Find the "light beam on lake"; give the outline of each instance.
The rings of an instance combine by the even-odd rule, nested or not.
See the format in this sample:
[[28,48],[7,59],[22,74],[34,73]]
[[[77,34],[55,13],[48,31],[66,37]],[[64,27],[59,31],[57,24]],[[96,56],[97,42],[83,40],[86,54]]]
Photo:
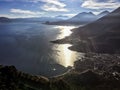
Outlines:
[[[67,48],[71,46],[70,44],[59,44],[57,45],[56,46],[56,47],[59,52],[56,54],[58,54],[57,57],[59,59],[58,62],[62,65],[66,67],[71,66],[73,66],[75,59],[76,61],[78,57],[78,53],[70,50]],[[61,32],[56,39],[61,39],[65,37],[70,35],[72,33],[71,30],[72,29],[76,27],[74,26],[58,26],[54,28],[58,28],[60,31]]]

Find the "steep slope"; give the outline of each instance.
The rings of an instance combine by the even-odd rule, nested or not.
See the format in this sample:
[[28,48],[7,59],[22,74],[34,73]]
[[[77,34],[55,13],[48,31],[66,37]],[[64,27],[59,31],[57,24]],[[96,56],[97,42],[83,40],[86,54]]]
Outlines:
[[77,37],[75,38],[80,38],[88,41],[86,42],[89,42],[89,46],[91,46],[89,47],[94,46],[91,48],[98,52],[117,53],[115,52],[119,53],[118,52],[120,53],[120,8],[117,9],[109,14],[105,16],[94,22],[82,27],[80,27],[73,31],[72,37],[73,36]]

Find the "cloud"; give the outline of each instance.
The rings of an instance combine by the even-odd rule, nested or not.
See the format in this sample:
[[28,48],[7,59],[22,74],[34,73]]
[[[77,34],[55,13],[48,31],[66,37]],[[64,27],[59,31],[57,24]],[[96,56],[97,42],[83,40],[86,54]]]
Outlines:
[[41,9],[46,11],[50,11],[63,12],[67,12],[69,10],[65,8],[66,4],[63,3],[58,0],[31,0],[29,1],[36,2],[41,2],[45,3],[42,7],[41,5]]
[[29,10],[16,9],[11,9],[10,12],[20,14],[26,14],[35,15],[36,13]]
[[43,2],[48,4],[52,4],[57,5],[62,7],[66,6],[66,5],[58,0],[27,0],[25,1],[37,3],[39,2]]
[[56,5],[50,4],[46,4],[44,5],[40,8],[46,11],[50,11],[59,12],[57,11],[62,12],[67,12],[68,10],[67,9]]
[[[67,5],[59,0],[19,0],[22,2],[27,2],[40,3],[42,2],[43,4],[40,8],[45,11],[49,11],[58,12],[65,12],[69,11],[66,7],[65,9],[66,6]],[[18,0],[4,0],[7,1],[20,1]],[[29,11],[28,12],[29,14]],[[30,11],[30,13],[31,13],[31,12]]]
[[120,6],[120,4],[119,0],[84,0],[81,6],[82,7],[92,9],[106,9],[104,8],[109,9],[114,9]]
[[40,0],[38,1],[44,2],[48,4],[52,4],[60,7],[65,7],[66,5],[58,0]]
[[39,17],[43,14],[45,13],[43,12],[35,12],[28,10],[17,9],[13,8],[14,9],[10,9],[10,12],[13,14],[10,16],[15,16],[15,15],[23,17]]
[[66,5],[58,0],[0,0],[1,1],[9,1],[7,2],[12,1],[16,1],[29,2],[38,3],[39,2],[43,2],[49,4],[47,3],[57,5],[62,7],[66,6]]

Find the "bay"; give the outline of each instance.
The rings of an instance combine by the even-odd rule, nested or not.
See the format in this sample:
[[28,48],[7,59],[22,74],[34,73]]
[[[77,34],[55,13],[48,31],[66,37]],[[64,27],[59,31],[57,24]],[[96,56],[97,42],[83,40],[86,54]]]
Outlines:
[[63,38],[70,35],[73,32],[69,31],[77,26],[62,26],[50,25],[46,25],[39,23],[1,23],[0,26],[0,64],[7,65],[12,65],[16,66],[18,70],[35,75],[36,75],[53,76],[58,75],[66,72],[69,68],[66,67],[71,66],[73,66],[75,60],[76,60],[82,57],[82,53],[73,52],[67,48],[72,45],[67,44],[60,45],[58,44],[54,44],[50,43],[50,41]]

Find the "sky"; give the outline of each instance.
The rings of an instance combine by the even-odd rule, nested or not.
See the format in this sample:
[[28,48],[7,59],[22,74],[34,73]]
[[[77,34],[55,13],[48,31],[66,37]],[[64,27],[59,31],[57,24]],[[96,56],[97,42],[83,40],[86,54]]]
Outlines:
[[38,17],[52,17],[59,16],[59,15],[71,17],[81,12],[94,12],[92,13],[97,14],[105,10],[111,11],[119,7],[120,5],[120,0],[0,0],[0,17],[1,17],[5,16],[3,17],[16,18],[21,18]]

